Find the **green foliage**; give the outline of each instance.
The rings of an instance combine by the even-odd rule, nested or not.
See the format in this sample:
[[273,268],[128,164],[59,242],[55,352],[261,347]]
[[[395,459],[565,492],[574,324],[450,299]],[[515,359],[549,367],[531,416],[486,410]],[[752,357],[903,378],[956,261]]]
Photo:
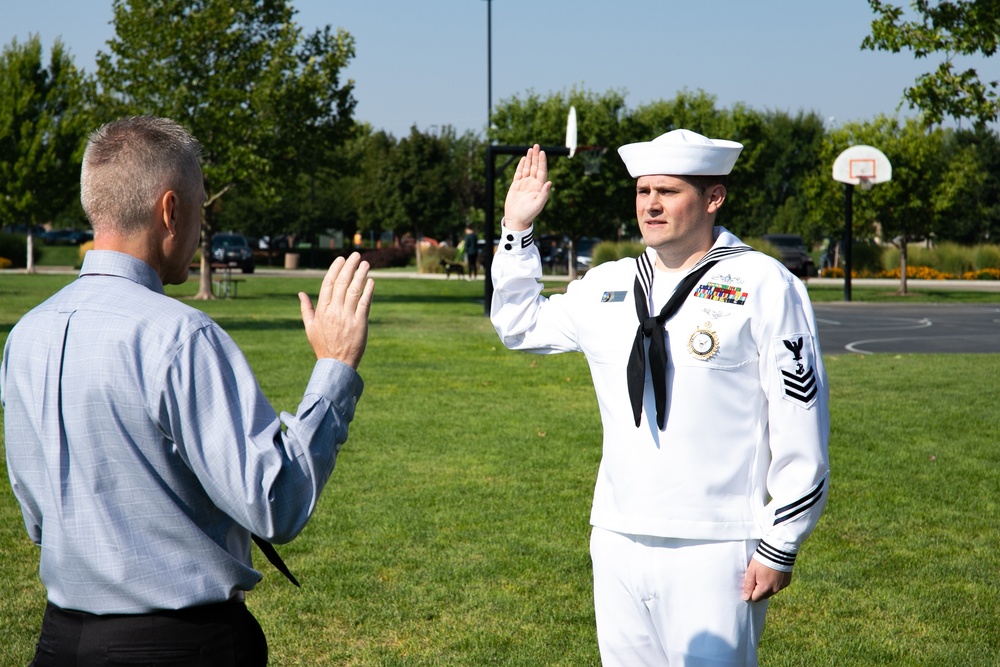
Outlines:
[[[10,261],[11,263],[9,268],[23,268],[26,266],[27,252],[27,238],[25,235],[0,232],[0,257],[4,258]],[[33,261],[36,263],[40,260],[43,254],[40,242],[33,245]]]
[[[571,106],[576,108],[579,132],[578,146],[606,149],[598,173],[586,175],[584,158],[579,154],[572,159],[549,156],[549,179],[555,183],[546,209],[537,222],[537,233],[563,234],[576,241],[585,236],[602,238],[615,237],[615,231],[622,222],[634,220],[634,182],[628,177],[615,150],[624,142],[619,119],[624,112],[624,95],[614,90],[601,95],[574,89],[566,93],[550,95],[544,98],[532,92],[522,99],[506,99],[493,111],[491,139],[499,145],[513,146],[548,145],[560,146],[564,144],[567,119]],[[517,161],[514,156],[506,170],[498,167],[494,217],[497,222],[501,219],[504,201]]]
[[747,237],[740,239],[746,244],[754,249],[775,259],[781,262],[782,256],[780,250],[777,246],[770,242],[756,237]]
[[[354,39],[342,30],[333,35],[328,26],[305,37],[293,19],[294,9],[286,0],[113,0],[115,36],[108,44],[110,51],[97,53],[98,72],[108,115],[153,114],[172,118],[187,127],[204,145],[202,161],[207,196],[203,255],[208,253],[213,226],[211,217],[215,202],[230,189],[247,186],[268,209],[306,195],[299,176],[328,149],[345,139],[353,128],[353,81],[340,82],[340,73],[354,56]],[[208,272],[202,277],[201,294],[208,295]]]
[[475,208],[482,205],[482,161],[483,145],[471,132],[458,136],[453,127],[445,126],[437,134],[423,133],[413,126],[408,136],[399,141],[384,131],[360,133],[348,149],[358,163],[357,175],[348,179],[346,187],[351,196],[357,229],[363,232],[393,231],[397,237],[407,233],[456,242],[465,226],[481,220],[482,214]]
[[74,66],[70,56],[58,39],[51,48],[49,66],[43,65],[42,48],[39,36],[33,35],[22,45],[15,39],[0,52],[0,226],[7,224],[39,225],[55,220],[79,198],[79,170],[84,142],[92,121],[89,103],[93,85]]
[[[926,267],[961,279],[966,273],[988,269],[1000,269],[1000,246],[995,245],[981,244],[974,247],[961,246],[954,243],[944,242],[930,246],[923,244],[910,244],[907,248],[907,264],[911,267]],[[882,251],[882,268],[887,271],[900,268],[900,248],[889,246]]]
[[645,250],[646,246],[642,243],[630,242],[616,242],[604,241],[595,245],[592,251],[592,266],[629,257],[635,258],[642,254]]
[[946,156],[950,164],[941,185],[949,190],[951,196],[940,203],[942,223],[939,227],[939,236],[967,244],[1000,236],[1000,136],[984,127],[973,130],[958,130],[948,136],[945,146]]
[[421,250],[420,263],[417,268],[419,273],[426,274],[440,274],[445,272],[440,261],[463,263],[464,257],[458,257],[457,249],[452,246],[439,246],[425,245]]
[[898,256],[895,265],[886,265],[885,254],[893,250],[892,246],[884,247],[869,241],[855,241],[852,246],[852,270],[862,273],[867,272],[876,273],[881,269],[889,270],[899,267]]
[[934,268],[946,273],[959,276],[975,268],[972,259],[972,254],[968,248],[963,247],[951,242],[944,242],[936,245],[934,249],[935,259]]
[[[806,199],[796,197],[807,175],[824,167],[819,150],[825,131],[817,114],[760,113],[739,104],[729,110],[716,109],[715,98],[702,92],[681,92],[673,99],[650,103],[633,110],[625,109],[622,97],[614,92],[602,96],[574,91],[567,95],[553,95],[545,99],[533,93],[525,99],[505,101],[494,114],[495,135],[500,145],[560,144],[569,107],[576,106],[581,135],[579,145],[607,147],[599,174],[584,175],[583,157],[549,159],[550,177],[555,186],[548,206],[538,222],[546,232],[565,234],[576,239],[584,236],[613,237],[621,225],[634,225],[634,184],[614,151],[625,143],[649,140],[672,129],[687,128],[712,137],[723,137],[744,143],[744,149],[729,180],[729,195],[717,221],[737,234],[754,236],[769,232],[801,233],[809,242],[821,239],[825,230],[811,227],[805,214]],[[511,174],[498,174],[498,192],[504,193]],[[497,218],[501,217],[502,195],[497,200]]]
[[905,89],[904,96],[910,107],[920,109],[927,125],[940,124],[947,116],[957,120],[970,119],[980,127],[996,121],[1000,115],[1000,100],[997,93],[998,81],[982,81],[975,68],[958,71],[954,68],[956,57],[977,54],[989,57],[995,54],[1000,43],[1000,5],[993,0],[947,0],[934,3],[929,0],[913,0],[910,4],[917,15],[916,20],[905,20],[903,7],[876,0],[868,0],[876,16],[871,25],[871,34],[864,39],[861,48],[899,53],[903,49],[911,50],[917,59],[939,54],[942,60],[935,71],[920,75],[913,86]]
[[991,245],[981,244],[974,247],[972,250],[973,257],[972,262],[973,267],[978,270],[987,269],[1000,269],[1000,246],[996,245]]

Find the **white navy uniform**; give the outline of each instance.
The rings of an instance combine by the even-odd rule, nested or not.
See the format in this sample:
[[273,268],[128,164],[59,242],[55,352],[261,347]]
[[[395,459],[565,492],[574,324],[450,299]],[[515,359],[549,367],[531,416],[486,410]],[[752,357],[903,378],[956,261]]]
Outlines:
[[[725,256],[707,272],[665,327],[668,354],[667,409],[663,431],[656,426],[653,392],[648,369],[640,427],[635,426],[627,388],[626,369],[638,322],[633,294],[637,261],[631,258],[598,265],[569,285],[565,294],[541,297],[541,258],[532,241],[532,230],[504,230],[491,268],[494,284],[491,319],[503,343],[510,349],[543,354],[574,351],[584,352],[590,367],[603,423],[603,454],[597,478],[591,517],[592,526],[616,533],[700,541],[742,541],[751,545],[752,557],[770,568],[790,572],[803,541],[814,528],[828,498],[828,387],[817,339],[813,312],[804,285],[775,260],[755,251]],[[713,250],[743,246],[737,237],[716,226]],[[648,309],[655,314],[671,294],[658,289],[654,279]],[[652,261],[656,251],[646,249]]]

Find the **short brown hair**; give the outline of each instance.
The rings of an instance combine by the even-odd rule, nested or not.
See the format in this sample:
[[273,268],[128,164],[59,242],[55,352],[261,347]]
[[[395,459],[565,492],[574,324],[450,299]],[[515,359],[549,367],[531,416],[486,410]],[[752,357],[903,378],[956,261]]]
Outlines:
[[707,190],[715,185],[720,184],[724,187],[727,187],[728,175],[682,175],[677,177],[688,183],[697,189],[700,194],[704,194]]

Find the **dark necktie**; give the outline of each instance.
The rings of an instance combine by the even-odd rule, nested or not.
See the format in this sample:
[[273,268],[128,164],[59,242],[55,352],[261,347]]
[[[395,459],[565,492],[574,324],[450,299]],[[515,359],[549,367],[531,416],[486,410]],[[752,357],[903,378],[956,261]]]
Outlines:
[[640,427],[646,370],[644,338],[649,337],[649,364],[654,394],[657,424],[660,430],[664,428],[666,408],[667,353],[664,330],[665,323],[676,312],[700,279],[719,260],[712,260],[704,263],[684,278],[656,317],[650,317],[647,304],[648,297],[637,274],[633,290],[639,323],[627,367],[627,384],[636,427]]
[[251,536],[254,542],[272,565],[288,579],[293,584],[297,587],[301,585],[287,567],[283,560],[277,552],[273,545],[253,533]]

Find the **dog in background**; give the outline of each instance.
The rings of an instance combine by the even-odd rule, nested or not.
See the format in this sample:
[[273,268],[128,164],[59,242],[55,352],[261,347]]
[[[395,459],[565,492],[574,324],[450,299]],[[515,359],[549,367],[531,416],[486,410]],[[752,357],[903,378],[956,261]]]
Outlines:
[[463,264],[450,262],[442,258],[439,262],[444,269],[446,274],[446,279],[450,278],[452,273],[456,273],[460,279],[465,277],[465,268]]

